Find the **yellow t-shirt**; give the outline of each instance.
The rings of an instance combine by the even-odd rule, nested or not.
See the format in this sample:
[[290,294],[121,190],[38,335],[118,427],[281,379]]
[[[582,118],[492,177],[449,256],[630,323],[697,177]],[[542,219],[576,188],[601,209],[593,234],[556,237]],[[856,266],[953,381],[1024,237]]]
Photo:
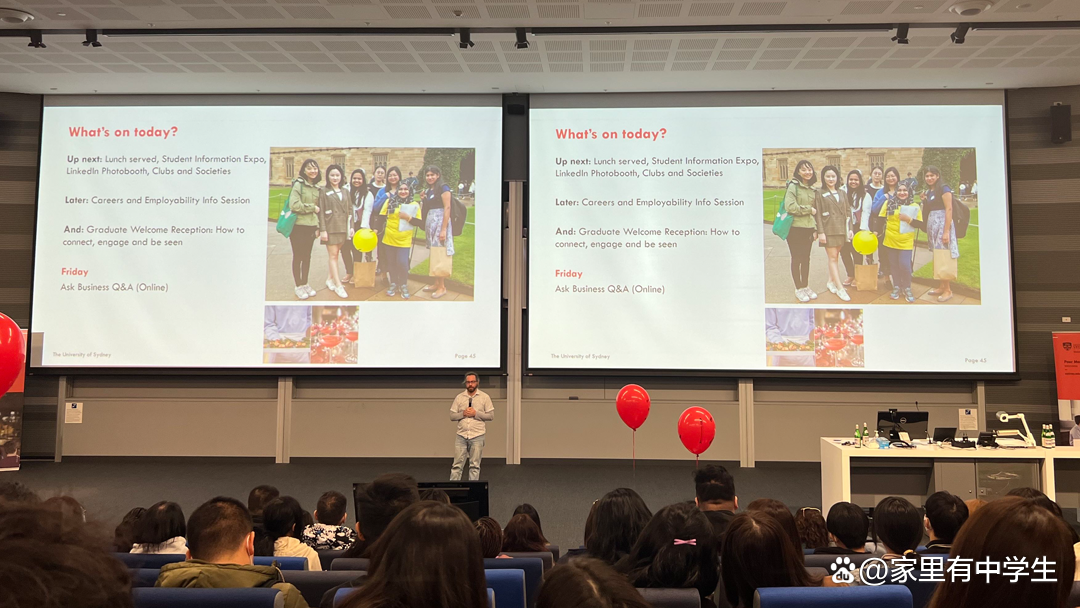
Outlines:
[[[879,217],[887,217],[885,235],[883,245],[892,249],[905,250],[914,250],[915,232],[903,233],[900,232],[900,226],[901,222],[899,217],[900,213],[898,210],[890,216],[886,215],[888,208],[887,202],[880,208]],[[922,220],[922,208],[918,205],[918,216],[913,219]]]
[[400,206],[388,215],[389,199],[384,202],[379,214],[387,217],[386,226],[383,238],[383,243],[390,246],[405,248],[411,247],[414,231],[411,226],[405,231],[400,230]]

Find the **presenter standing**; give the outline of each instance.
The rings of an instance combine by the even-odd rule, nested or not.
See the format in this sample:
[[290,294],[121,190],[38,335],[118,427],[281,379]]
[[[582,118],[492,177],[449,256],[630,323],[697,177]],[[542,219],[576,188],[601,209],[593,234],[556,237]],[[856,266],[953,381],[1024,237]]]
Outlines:
[[465,390],[456,397],[451,407],[450,420],[458,422],[455,443],[455,457],[452,467],[450,481],[461,480],[467,457],[470,466],[468,478],[471,482],[479,479],[480,466],[485,439],[486,428],[485,421],[493,421],[494,413],[492,402],[487,394],[478,390],[478,375],[472,371],[465,375]]

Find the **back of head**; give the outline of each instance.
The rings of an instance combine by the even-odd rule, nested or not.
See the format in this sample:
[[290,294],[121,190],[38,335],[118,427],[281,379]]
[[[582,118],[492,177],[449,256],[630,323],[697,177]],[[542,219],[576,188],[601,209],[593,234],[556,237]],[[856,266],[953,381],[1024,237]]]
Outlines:
[[980,499],[970,499],[964,502],[968,509],[969,517],[973,515],[979,509],[988,504],[988,502],[984,500]]
[[801,559],[802,552],[793,544],[789,535],[776,518],[762,511],[748,511],[733,518],[727,530],[721,553],[722,575],[728,601],[734,606],[752,606],[755,589],[763,587],[786,587],[809,586],[815,583],[806,570]]
[[345,517],[347,508],[347,499],[342,493],[335,491],[329,491],[320,496],[318,501],[316,511],[318,522],[327,525],[335,526],[340,525]]
[[420,500],[440,502],[448,505],[452,504],[450,497],[445,491],[437,488],[427,488],[420,492]]
[[831,507],[826,520],[826,526],[829,532],[834,535],[839,543],[845,548],[853,550],[861,549],[865,545],[869,528],[869,519],[861,507],[849,502],[838,502]]
[[22,483],[15,481],[0,482],[0,507],[4,506],[20,504],[36,504],[40,502],[39,496]]
[[520,513],[512,517],[503,531],[503,552],[539,552],[547,549],[545,540],[535,522],[526,513]]
[[656,513],[645,527],[628,555],[616,565],[617,570],[624,572],[632,585],[645,588],[696,588],[703,598],[714,592],[719,579],[718,551],[712,525],[704,514],[691,502],[668,505]]
[[268,556],[274,554],[274,546],[277,540],[292,535],[298,526],[303,525],[295,505],[284,499],[288,497],[280,497],[271,501],[264,506],[262,520],[262,529],[264,533],[259,535],[256,540],[256,555]]
[[951,544],[954,540],[961,527],[967,520],[969,516],[968,508],[959,497],[947,492],[941,491],[933,494],[927,498],[924,507],[925,514],[936,537],[942,541]]
[[612,565],[628,553],[652,516],[646,504],[637,492],[628,488],[618,488],[606,494],[594,504],[592,515],[592,528],[588,535],[585,545],[589,556],[603,561]]
[[530,504],[524,503],[516,507],[512,515],[513,516],[524,514],[528,515],[536,525],[542,537],[543,536],[542,525],[538,511]]
[[1030,501],[1048,510],[1055,515],[1059,517],[1063,516],[1062,510],[1058,504],[1050,499],[1046,494],[1034,488],[1028,487],[1022,487],[1020,488],[1015,488],[1007,493],[1007,496],[1013,496],[1022,498]]
[[482,517],[475,522],[475,526],[480,543],[483,558],[496,558],[502,550],[503,540],[503,532],[501,527],[497,521],[490,517]]
[[1042,507],[1019,497],[1006,497],[991,502],[972,515],[959,532],[953,544],[950,557],[1001,564],[1023,560],[1029,565],[1037,561],[1048,565],[1047,579],[1057,579],[1056,583],[1036,582],[1034,574],[1020,577],[1014,582],[1010,576],[972,576],[968,582],[962,582],[962,577],[945,577],[945,582],[939,584],[929,608],[984,608],[988,606],[1042,606],[1060,608],[1065,606],[1072,586],[1075,563],[1075,556],[1067,524]]
[[16,504],[0,509],[0,606],[47,608],[130,608],[132,604],[130,589],[130,576],[126,567],[109,555],[110,543],[107,535],[93,526],[72,518],[57,510],[31,504]]
[[735,498],[735,487],[733,478],[726,468],[720,465],[711,464],[703,467],[695,472],[694,477],[696,498],[700,506],[711,504],[715,505],[733,502]]
[[479,541],[473,525],[459,508],[430,501],[414,503],[401,512],[372,547],[368,579],[361,588],[340,604],[340,608],[387,606],[438,606],[442,608],[485,608],[487,604],[486,583]]
[[803,546],[808,549],[814,549],[827,547],[829,542],[828,533],[826,522],[819,509],[810,507],[805,507],[798,510],[795,515],[795,523]]
[[183,512],[178,503],[163,501],[151,506],[140,518],[136,527],[135,544],[161,545],[172,538],[186,536],[186,526]]
[[757,511],[762,512],[775,518],[781,525],[791,540],[794,546],[801,547],[801,539],[791,511],[784,503],[776,499],[762,498],[754,501],[749,504],[747,508],[748,511]]
[[276,487],[268,485],[260,485],[251,490],[248,497],[248,509],[252,517],[256,518],[260,517],[265,504],[280,496],[280,492]]
[[189,517],[186,528],[188,548],[192,558],[210,562],[216,562],[233,554],[242,548],[253,528],[250,514],[244,504],[235,499],[226,497],[215,497],[198,507]]
[[148,509],[141,507],[135,507],[128,512],[114,530],[114,536],[113,545],[114,551],[123,553],[130,552],[134,543],[136,527],[139,520]]
[[536,604],[537,608],[646,608],[650,606],[627,580],[608,565],[599,560],[581,557],[557,566],[547,573],[538,595]]
[[412,476],[401,473],[389,473],[381,476],[359,488],[354,497],[359,514],[359,524],[362,535],[369,545],[377,540],[387,528],[398,513],[419,500],[419,495],[416,481]]
[[56,496],[48,499],[43,502],[43,506],[57,511],[65,517],[76,519],[85,522],[86,520],[86,513],[84,508],[79,501],[72,497],[68,496]]
[[874,510],[873,528],[875,541],[884,544],[887,551],[897,555],[904,555],[909,552],[914,552],[918,547],[923,535],[922,519],[916,507],[909,501],[900,497],[887,497],[878,503]]

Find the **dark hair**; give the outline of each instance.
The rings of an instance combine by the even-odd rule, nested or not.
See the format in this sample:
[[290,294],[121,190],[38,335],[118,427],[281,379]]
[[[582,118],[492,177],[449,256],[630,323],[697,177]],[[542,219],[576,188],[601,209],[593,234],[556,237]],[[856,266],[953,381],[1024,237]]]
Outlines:
[[884,173],[883,178],[883,187],[888,193],[887,175],[891,172],[895,174],[897,179],[897,189],[899,186],[901,181],[901,177],[898,169],[894,166],[887,168]]
[[291,496],[283,496],[279,498],[291,509],[296,520],[296,524],[292,536],[300,538],[305,527],[309,526],[314,524],[314,518],[302,507],[297,499]]
[[463,383],[468,381],[469,376],[475,376],[477,380],[478,385],[479,383],[479,374],[473,371],[470,371],[466,372],[463,379]]
[[1073,584],[1075,559],[1067,524],[1032,502],[1018,497],[1003,497],[977,510],[960,530],[952,546],[950,557],[1001,563],[1019,558],[1030,564],[1037,560],[1049,562],[1054,572],[1045,578],[1058,580],[1056,584],[1035,582],[1023,576],[1014,582],[1007,576],[980,577],[975,575],[966,583],[962,577],[947,577],[938,585],[928,608],[982,608],[986,606],[1042,606],[1060,608],[1065,607]]
[[130,573],[123,564],[109,555],[110,543],[104,530],[75,520],[58,510],[32,504],[17,504],[0,509],[0,605],[42,608],[65,608],[73,605],[82,608],[128,608],[132,606]]
[[372,546],[367,580],[359,589],[339,604],[340,608],[359,608],[393,606],[405,607],[436,606],[444,608],[487,608],[486,582],[479,540],[469,519],[459,508],[425,500],[409,506],[390,524],[382,538]]
[[366,189],[367,185],[367,181],[366,172],[361,168],[357,168],[350,173],[349,182],[351,186],[353,176],[359,173],[362,177],[363,185]]
[[1080,425],[1080,415],[1077,415],[1074,420],[1074,422],[1076,425]]
[[851,550],[859,550],[866,544],[869,527],[869,519],[862,508],[850,502],[840,502],[833,505],[829,510],[826,521],[827,530],[836,537],[837,541],[844,547]]
[[78,500],[70,496],[54,496],[44,501],[42,505],[47,508],[53,509],[61,513],[64,517],[68,517],[82,522],[86,522],[86,513],[85,509]]
[[527,514],[521,513],[512,517],[506,526],[503,533],[503,544],[502,551],[507,552],[541,552],[547,550],[547,544],[538,526]]
[[[527,514],[536,525],[542,537],[543,537],[542,525],[538,511],[530,503],[523,503],[516,507],[512,515]],[[545,537],[545,544],[547,541]]]
[[429,501],[434,501],[449,505],[452,504],[450,497],[445,491],[437,488],[427,488],[419,493],[420,500]]
[[358,555],[364,545],[369,545],[377,540],[387,528],[395,517],[407,507],[419,500],[417,482],[412,476],[402,473],[389,473],[381,476],[357,489],[354,498],[358,511],[358,524],[365,543],[356,543],[357,551],[353,553]]
[[439,194],[444,186],[446,186],[442,176],[442,171],[437,165],[428,165],[425,170],[425,185],[426,183],[426,173],[434,173],[438,176],[436,181],[428,187],[435,193]]
[[161,501],[148,508],[145,513],[139,520],[135,530],[134,543],[160,546],[172,538],[186,536],[186,527],[184,514],[179,504],[173,502]]
[[944,190],[942,181],[943,177],[941,169],[934,165],[928,165],[923,171],[923,180],[925,184],[925,177],[927,173],[933,173],[939,177],[936,183],[931,187],[927,184],[931,192],[939,199],[944,195]]
[[342,166],[335,164],[330,164],[326,170],[326,183],[325,188],[329,191],[332,187],[329,176],[331,171],[335,170],[339,171],[340,179],[338,186],[339,188],[343,189],[347,184],[344,170]]
[[402,174],[400,168],[396,166],[390,166],[386,171],[386,182],[388,186],[390,183],[389,176],[391,172],[396,172],[399,178],[398,182],[399,186],[403,182],[402,178]]
[[794,517],[795,522],[800,538],[802,547],[809,549],[815,549],[827,547],[829,543],[827,523],[818,508],[805,507],[798,510]]
[[874,541],[884,544],[886,549],[896,554],[903,555],[916,550],[923,536],[922,519],[916,507],[906,498],[891,496],[880,501],[875,508],[873,514]]
[[755,590],[764,587],[798,587],[819,586],[821,581],[813,579],[804,566],[800,551],[792,542],[790,536],[775,518],[762,511],[748,511],[734,517],[727,528],[720,558],[723,581],[727,599],[732,606],[753,607]]
[[347,499],[342,493],[335,491],[328,491],[321,495],[317,503],[316,511],[319,523],[335,526],[340,525],[346,514],[347,508]]
[[140,517],[146,512],[146,508],[140,507],[135,507],[128,512],[114,530],[113,548],[115,552],[125,553],[129,552],[133,548],[135,535],[135,528]]
[[207,561],[211,561],[228,552],[235,551],[252,531],[252,520],[246,507],[239,501],[233,498],[218,496],[199,506],[189,517],[187,524],[187,545],[192,558]]
[[475,526],[480,543],[482,554],[484,558],[495,558],[501,553],[503,542],[503,534],[502,529],[498,522],[490,517],[482,517],[475,522]]
[[249,492],[247,506],[250,513],[253,518],[260,518],[264,505],[270,501],[280,496],[280,492],[276,487],[268,485],[261,485],[255,487]]
[[[667,506],[656,513],[645,527],[628,555],[616,565],[616,569],[625,574],[632,585],[639,588],[696,588],[703,599],[714,592],[719,581],[718,553],[715,535],[712,525],[705,515],[693,503],[685,502]],[[693,541],[693,543],[674,543],[677,541]]]
[[295,529],[302,523],[293,505],[284,499],[288,497],[281,497],[271,501],[265,505],[263,512],[262,525],[265,535],[261,535],[256,540],[255,555],[270,556],[274,555],[274,543],[280,538],[287,537],[294,533]]
[[924,510],[935,536],[946,543],[952,543],[961,527],[967,520],[969,515],[968,508],[960,498],[943,490],[930,495],[925,502]]
[[611,565],[629,553],[634,543],[653,516],[646,504],[637,492],[628,488],[619,488],[609,492],[596,502],[592,511],[593,526],[587,537],[585,544],[588,555]]
[[732,475],[722,465],[709,464],[695,471],[694,478],[696,497],[699,503],[708,503],[729,502],[734,500],[736,495],[734,481]]
[[546,574],[535,603],[537,608],[649,608],[650,604],[644,600],[639,592],[623,577],[607,564],[599,560],[581,557],[559,565]]
[[[1064,520],[1063,513],[1061,507],[1042,492],[1036,489],[1029,487],[1016,488],[1008,492],[1006,496],[1015,496],[1023,498],[1041,507],[1046,509],[1060,519]],[[1080,542],[1080,536],[1070,525],[1069,528],[1074,544]]]
[[793,545],[797,547],[801,546],[801,539],[794,518],[789,508],[782,502],[776,499],[762,498],[750,503],[747,507],[747,511],[755,511],[762,512],[775,518],[787,534]]
[[[307,181],[305,170],[310,165],[314,165],[318,171],[319,169],[319,164],[314,158],[309,158],[304,160],[300,167],[299,173],[299,177]],[[309,182],[314,185],[319,183],[322,178],[322,174],[320,170],[315,178]]]
[[[804,159],[797,162],[793,175],[793,177],[801,182],[806,186],[813,186],[817,181],[817,174],[811,161]],[[800,172],[801,169],[804,165],[809,166],[814,173],[808,181],[803,182]]]
[[38,495],[20,482],[15,481],[0,482],[0,506],[18,503],[36,504],[40,502]]
[[[850,200],[851,198],[850,205],[854,210],[856,208],[855,201],[857,197],[860,206],[866,193],[865,188],[865,180],[864,180],[861,172],[857,169],[851,169],[845,178],[843,186],[848,187],[848,193]],[[852,191],[848,186],[848,182],[853,174],[859,178],[859,187]]]
[[825,165],[821,171],[822,189],[827,189],[828,188],[824,180],[825,173],[832,171],[836,177],[836,183],[835,187],[838,189],[843,185],[840,181],[840,173],[839,169],[835,166],[831,165]]

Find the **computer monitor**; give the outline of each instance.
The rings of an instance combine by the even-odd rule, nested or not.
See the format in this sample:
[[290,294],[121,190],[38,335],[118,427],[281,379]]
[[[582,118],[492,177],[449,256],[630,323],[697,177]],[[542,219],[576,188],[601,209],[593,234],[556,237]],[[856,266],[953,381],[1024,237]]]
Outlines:
[[[448,481],[444,482],[421,482],[417,484],[420,491],[433,488],[445,491],[450,498],[452,504],[460,508],[474,522],[480,518],[489,515],[488,482],[482,481]],[[367,482],[358,482],[353,484],[354,505],[357,493],[363,489]],[[356,512],[356,520],[361,520],[358,506]]]
[[884,436],[889,437],[891,441],[900,439],[899,433],[906,432],[910,439],[928,439],[928,426],[929,412],[888,410],[878,412],[877,430]]

